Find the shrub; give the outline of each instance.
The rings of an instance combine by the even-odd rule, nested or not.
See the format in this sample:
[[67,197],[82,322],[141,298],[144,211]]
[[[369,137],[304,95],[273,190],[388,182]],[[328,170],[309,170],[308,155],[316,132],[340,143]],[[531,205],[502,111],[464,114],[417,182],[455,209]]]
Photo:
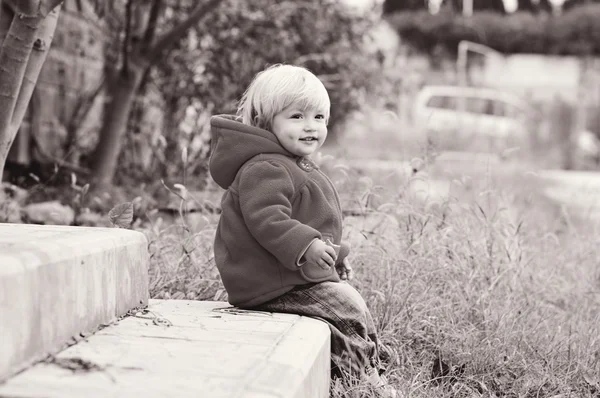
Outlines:
[[491,12],[477,12],[469,19],[445,9],[434,16],[425,10],[397,13],[387,16],[388,20],[402,38],[418,51],[429,53],[439,44],[452,54],[456,54],[459,41],[465,40],[478,42],[504,53],[525,53],[567,55],[600,55],[600,26],[597,22],[600,18],[600,4],[588,4],[570,10],[558,16],[552,16],[544,13],[535,15],[523,12],[507,15]]

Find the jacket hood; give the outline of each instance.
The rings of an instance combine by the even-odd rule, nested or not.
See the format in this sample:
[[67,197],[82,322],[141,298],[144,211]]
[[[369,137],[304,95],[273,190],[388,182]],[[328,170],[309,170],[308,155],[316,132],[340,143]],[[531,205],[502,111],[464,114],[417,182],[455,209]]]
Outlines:
[[283,154],[292,157],[294,156],[282,147],[277,138],[272,132],[266,130],[241,123],[234,115],[215,115],[210,118],[211,130],[211,153],[209,161],[209,170],[212,177],[217,184],[224,189],[228,188],[234,180],[239,169],[249,160],[258,154],[271,153]]

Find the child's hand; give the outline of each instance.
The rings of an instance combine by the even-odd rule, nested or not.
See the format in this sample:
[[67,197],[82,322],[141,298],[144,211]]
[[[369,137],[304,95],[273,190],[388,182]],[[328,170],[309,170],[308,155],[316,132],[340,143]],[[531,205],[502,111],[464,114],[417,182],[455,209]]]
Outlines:
[[334,248],[327,245],[323,240],[317,239],[310,245],[305,254],[304,257],[308,262],[317,264],[320,268],[327,269],[335,265],[335,262],[337,258]]
[[342,280],[349,280],[353,279],[354,274],[352,268],[348,259],[344,258],[341,264],[336,265],[336,270],[338,274]]

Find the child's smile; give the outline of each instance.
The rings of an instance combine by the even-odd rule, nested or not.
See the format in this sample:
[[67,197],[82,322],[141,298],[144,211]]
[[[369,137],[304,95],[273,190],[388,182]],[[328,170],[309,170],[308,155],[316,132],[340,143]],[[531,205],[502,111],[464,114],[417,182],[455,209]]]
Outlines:
[[324,113],[317,110],[302,110],[292,105],[279,113],[274,118],[272,124],[272,130],[284,148],[288,151],[297,156],[306,156],[310,155],[320,148],[325,140],[327,135],[327,127]]
[[300,141],[307,146],[310,146],[317,145],[319,142],[318,138],[316,137],[311,136],[311,137],[300,138],[299,141]]

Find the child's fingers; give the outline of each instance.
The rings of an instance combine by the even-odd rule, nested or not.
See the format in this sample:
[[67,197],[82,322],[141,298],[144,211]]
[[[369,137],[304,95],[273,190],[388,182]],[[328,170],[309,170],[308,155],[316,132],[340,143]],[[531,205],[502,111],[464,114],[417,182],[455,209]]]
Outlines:
[[321,258],[329,267],[333,267],[335,265],[335,253],[333,253],[334,255],[333,257],[330,253],[327,252],[323,254]]
[[330,266],[322,259],[318,261],[317,264],[318,265],[323,269],[328,270],[326,269],[330,269]]
[[347,268],[345,272],[346,279],[348,280],[352,280],[354,276],[354,270],[353,272],[352,268]]
[[332,262],[330,257],[328,254],[324,253],[322,257],[317,261],[317,265],[318,265],[322,268],[327,270],[333,266],[333,262]]
[[346,257],[342,262],[345,273],[344,271],[346,278],[342,278],[345,279],[350,280],[354,277],[354,273],[349,261],[348,260]]
[[334,262],[330,265],[333,265],[335,262],[337,258],[337,256],[334,248],[330,246],[326,246],[325,249],[325,251],[329,256],[332,260]]

